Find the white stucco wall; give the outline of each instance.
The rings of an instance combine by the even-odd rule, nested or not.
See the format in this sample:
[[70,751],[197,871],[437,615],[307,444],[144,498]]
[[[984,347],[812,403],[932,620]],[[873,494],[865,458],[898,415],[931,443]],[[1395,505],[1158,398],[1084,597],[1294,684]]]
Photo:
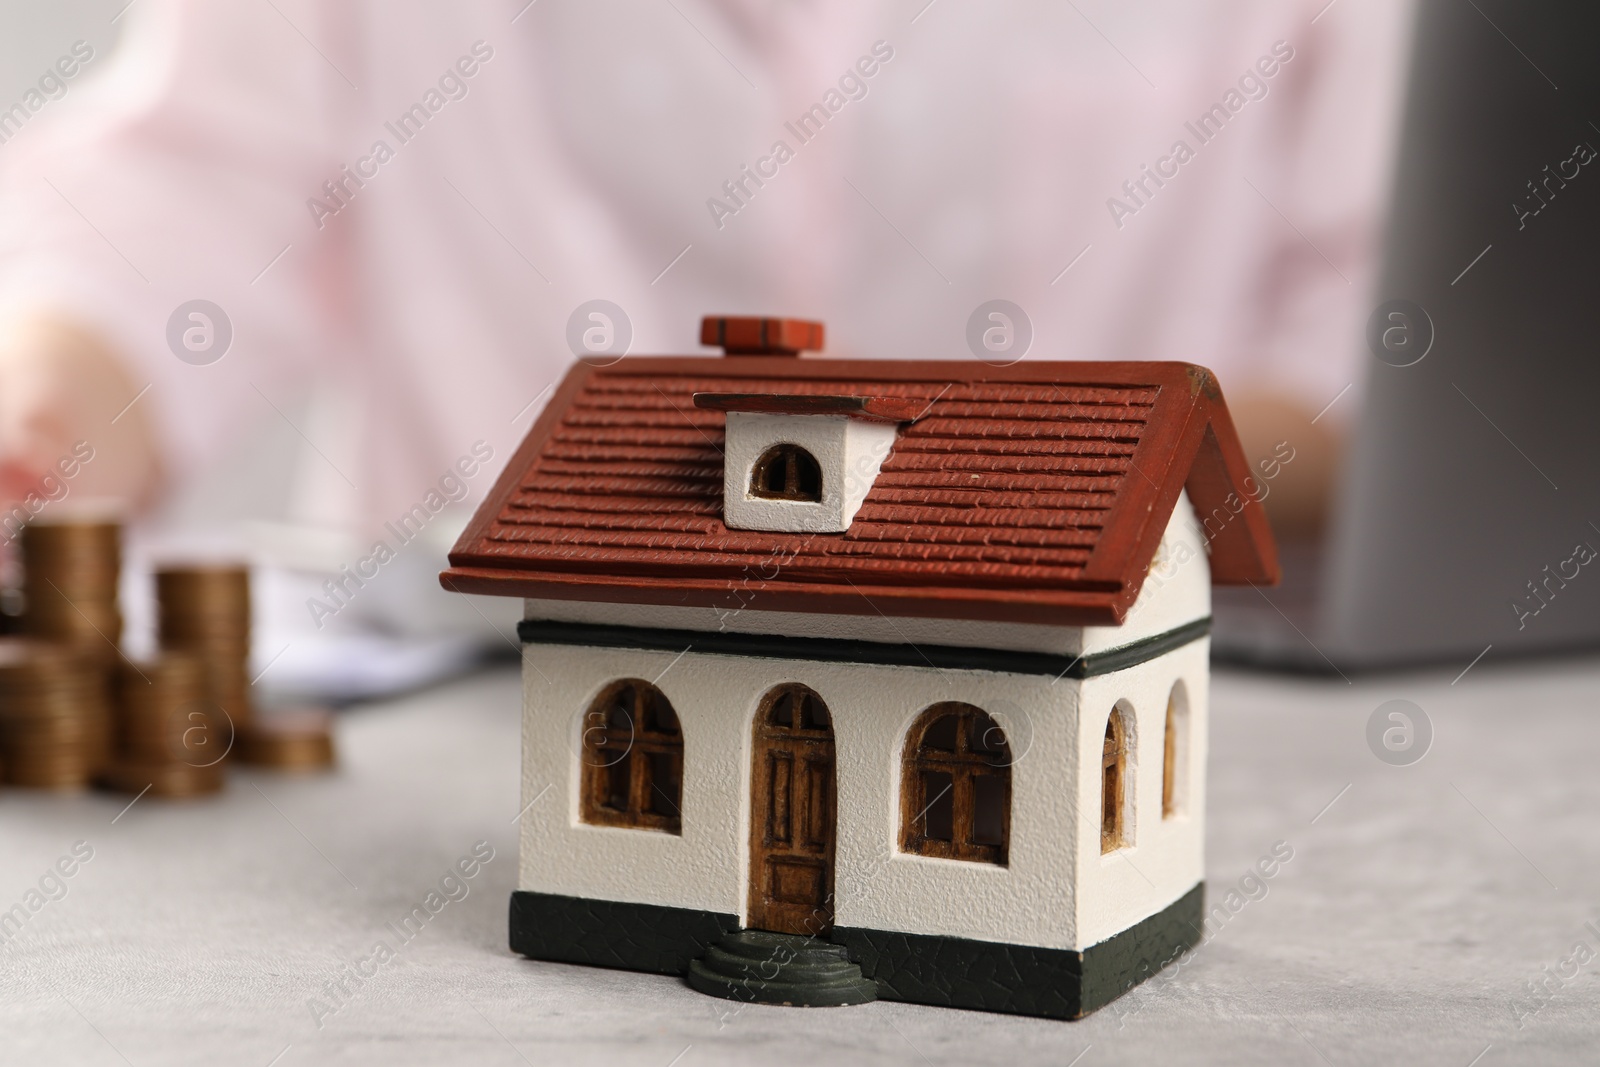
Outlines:
[[[836,923],[1061,948],[1082,948],[1169,904],[1197,881],[1201,872],[1206,642],[1200,641],[1137,668],[1085,682],[993,673],[688,654],[530,644],[525,651],[524,805],[519,886],[535,891],[746,914],[753,716],[763,695],[774,685],[795,681],[812,687],[828,705],[834,719],[837,794]],[[1005,867],[901,854],[898,849],[900,765],[906,731],[917,714],[933,703],[953,700],[984,707],[1007,733],[1014,755],[1009,865]],[[682,835],[585,825],[578,818],[582,715],[598,692],[614,679],[654,678],[679,714],[685,741]],[[1118,698],[1130,701],[1137,748],[1132,772],[1140,808],[1133,846],[1124,857],[1100,857],[1098,841],[1099,752],[1106,714]],[[1190,694],[1193,768],[1189,814],[1164,825],[1160,815],[1160,717],[1174,677],[1186,677]],[[1081,869],[1083,892],[1073,889]]]
[[[898,430],[897,424],[835,415],[802,415],[731,411],[727,414],[724,447],[724,520],[728,528],[796,532],[840,532],[846,530],[865,499],[895,441]],[[753,497],[749,491],[754,466],[762,454],[780,442],[805,448],[820,465],[822,498],[814,503]]]
[[1207,616],[1210,611],[1210,576],[1204,537],[1186,493],[1181,493],[1142,591],[1122,627],[1058,627],[1000,622],[909,618],[888,619],[878,614],[848,615],[776,612],[741,609],[630,605],[554,600],[525,599],[524,617],[560,621],[659,628],[837,638],[894,643],[926,644],[1056,653],[1070,656],[1115,648]]
[[1204,534],[1186,492],[1181,492],[1139,595],[1121,626],[1088,627],[1080,629],[1077,652],[1091,653],[1118,647],[1139,639],[1162,633],[1210,614],[1211,580]]
[[[1082,795],[1074,844],[1078,881],[1076,930],[1083,946],[1098,943],[1169,905],[1203,878],[1208,712],[1208,639],[1202,639],[1134,668],[1084,680],[1080,689],[1074,760]],[[1128,766],[1131,820],[1126,830],[1127,847],[1102,855],[1100,841],[1100,792],[1103,740],[1109,715],[1120,703],[1131,748]],[[1177,770],[1179,809],[1171,818],[1163,818],[1162,799],[1165,719],[1169,695],[1181,680],[1188,710]]]
[[[521,887],[533,890],[746,914],[752,721],[762,696],[775,685],[793,681],[808,685],[826,701],[834,721],[837,795],[836,923],[846,925],[1066,946],[1073,941],[1071,818],[1074,806],[1070,791],[1052,787],[1069,766],[1074,682],[980,672],[805,662],[688,653],[656,682],[679,713],[686,744],[681,836],[579,823],[580,718],[604,684],[621,677],[653,678],[672,664],[676,654],[545,645],[528,647],[525,677],[524,804],[552,782],[555,788],[523,820]],[[926,706],[945,700],[965,701],[989,710],[1014,744],[1011,851],[1008,867],[906,856],[897,850],[899,766],[906,729]]]
[[[746,914],[752,720],[762,697],[779,683],[801,682],[821,694],[834,718],[837,786],[836,923],[1070,949],[1097,943],[1173,902],[1203,877],[1208,641],[1201,640],[1131,669],[1085,680],[953,670],[535,644],[525,648],[524,805],[520,885],[527,890]],[[1187,496],[1182,496],[1142,591],[1124,627],[1055,628],[1030,625],[529,600],[529,618],[672,629],[760,633],[1050,652],[1066,655],[1102,651],[1155,635],[1210,614],[1210,578],[1203,537]],[[900,767],[906,730],[921,710],[940,701],[963,701],[987,710],[1008,734],[1015,756],[1009,864],[1005,867],[908,855],[898,851]],[[581,824],[578,818],[582,715],[602,687],[623,677],[655,680],[678,712],[686,740],[681,836]],[[1120,700],[1128,710],[1133,821],[1128,847],[1103,857],[1099,842],[1100,753],[1107,715]],[[1186,686],[1188,711],[1184,811],[1164,821],[1161,811],[1162,733],[1168,696],[1180,678]]]

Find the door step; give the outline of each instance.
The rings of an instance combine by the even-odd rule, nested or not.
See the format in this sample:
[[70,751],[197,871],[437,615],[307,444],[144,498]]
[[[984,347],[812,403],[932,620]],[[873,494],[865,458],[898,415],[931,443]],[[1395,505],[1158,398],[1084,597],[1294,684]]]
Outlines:
[[858,965],[850,961],[845,947],[812,937],[757,930],[743,930],[719,936],[704,956],[691,962],[686,977],[688,985],[705,994],[743,1002],[799,1006],[840,1006],[868,1003],[878,998],[875,983],[864,977]]

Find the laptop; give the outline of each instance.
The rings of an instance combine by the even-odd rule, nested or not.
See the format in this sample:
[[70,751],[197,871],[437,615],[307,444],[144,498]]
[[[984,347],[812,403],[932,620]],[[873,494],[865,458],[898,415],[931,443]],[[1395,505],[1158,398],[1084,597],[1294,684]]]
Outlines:
[[1600,125],[1600,7],[1571,1],[1533,5],[1509,0],[1421,0],[1418,10],[1381,280],[1367,332],[1367,399],[1353,432],[1332,520],[1322,544],[1284,546],[1284,583],[1279,589],[1217,589],[1213,651],[1219,661],[1333,673],[1430,663],[1472,665],[1482,658],[1600,648]]

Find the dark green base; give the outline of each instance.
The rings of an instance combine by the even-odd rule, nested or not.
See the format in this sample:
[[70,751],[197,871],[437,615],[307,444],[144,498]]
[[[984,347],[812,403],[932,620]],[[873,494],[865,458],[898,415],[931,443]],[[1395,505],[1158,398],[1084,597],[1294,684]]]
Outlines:
[[686,976],[687,984],[701,993],[744,1002],[794,1006],[823,1007],[862,1004],[878,999],[876,985],[865,977],[842,945],[812,937],[749,929],[722,936],[709,948],[705,956],[690,963]]
[[622,903],[520,891],[511,896],[509,926],[511,950],[535,959],[680,975],[722,935],[739,929],[736,915],[660,906]]
[[[875,985],[878,998],[952,1007],[1064,1019],[1078,1019],[1111,1002],[1177,958],[1201,938],[1204,906],[1203,882],[1162,911],[1083,951],[1040,948],[958,938],[836,927],[829,936]],[[600,901],[519,891],[511,899],[510,942],[513,950],[531,958],[675,974],[690,974],[692,962],[708,955],[713,944],[737,928],[737,916],[696,910]],[[727,980],[726,968],[702,966],[704,984],[713,985],[718,971]]]
[[835,927],[831,939],[846,946],[865,974],[877,981],[880,998],[935,1005],[1072,1020],[1090,1014],[1160,970],[1200,940],[1205,890],[1202,882],[1169,907],[1100,943],[1080,951],[1021,946],[957,938]]

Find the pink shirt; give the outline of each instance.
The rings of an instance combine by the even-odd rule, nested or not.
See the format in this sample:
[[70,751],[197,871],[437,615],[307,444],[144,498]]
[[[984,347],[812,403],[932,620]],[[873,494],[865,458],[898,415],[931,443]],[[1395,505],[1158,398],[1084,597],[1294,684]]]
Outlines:
[[[320,457],[305,468],[331,521],[365,532],[413,504],[482,439],[503,463],[568,361],[567,319],[581,302],[604,297],[627,311],[634,353],[695,351],[702,313],[768,313],[824,319],[832,355],[968,358],[967,317],[994,297],[1018,303],[1031,319],[1035,358],[1186,359],[1212,366],[1227,389],[1278,387],[1319,409],[1359,377],[1398,107],[1410,6],[1345,0],[1121,3],[795,2],[692,0],[632,5],[384,2],[239,4],[146,0],[129,11],[117,55],[97,57],[0,148],[0,304],[48,304],[96,323],[134,363],[179,478],[200,479],[244,428],[289,415]],[[225,308],[234,332],[230,351],[209,366],[175,359],[165,339],[172,309],[198,297]],[[1349,415],[1357,389],[1333,410]]]

